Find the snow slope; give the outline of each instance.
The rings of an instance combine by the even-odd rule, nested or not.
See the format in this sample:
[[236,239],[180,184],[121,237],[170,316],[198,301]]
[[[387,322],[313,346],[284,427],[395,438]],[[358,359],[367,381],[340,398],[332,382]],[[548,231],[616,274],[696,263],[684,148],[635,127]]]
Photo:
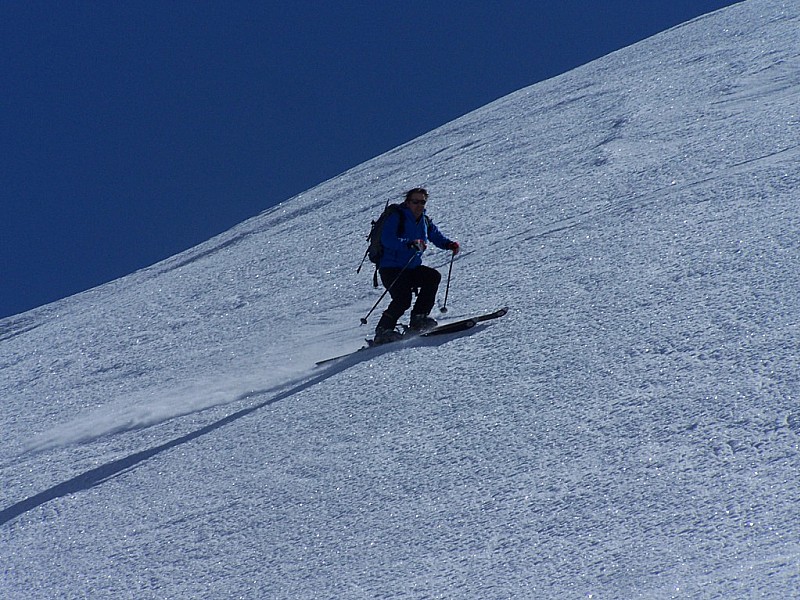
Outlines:
[[[800,92],[800,5],[795,1],[750,0],[683,25],[559,77],[516,92],[277,206],[194,249],[107,285],[0,322],[0,473],[0,598],[791,598],[800,592],[799,224]],[[429,213],[464,249],[454,265],[447,318],[510,304],[510,315],[452,338],[432,338],[314,368],[314,361],[359,346],[369,329],[358,324],[378,296],[366,274],[354,275],[368,224],[387,200],[419,184],[430,189]],[[448,253],[429,252],[427,264],[446,268]]]

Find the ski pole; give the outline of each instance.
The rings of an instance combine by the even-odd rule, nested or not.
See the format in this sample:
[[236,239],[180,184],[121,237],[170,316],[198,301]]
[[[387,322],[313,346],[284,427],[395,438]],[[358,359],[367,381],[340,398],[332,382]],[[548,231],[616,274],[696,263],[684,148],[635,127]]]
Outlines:
[[[368,248],[364,255],[361,262],[358,267],[356,273],[359,274],[365,262],[369,252],[369,248]],[[371,239],[368,236],[367,240]]]
[[377,307],[383,299],[387,293],[391,290],[400,278],[403,273],[409,266],[414,259],[421,254],[421,251],[414,253],[404,267],[400,271],[392,282],[386,289],[367,314],[360,320],[362,325],[367,323],[368,318]]
[[447,301],[449,293],[450,284],[453,265],[454,260],[456,252],[453,252],[450,263],[448,272],[448,276],[447,280],[445,297],[444,302],[440,310],[442,313],[446,313],[448,309],[447,308]]

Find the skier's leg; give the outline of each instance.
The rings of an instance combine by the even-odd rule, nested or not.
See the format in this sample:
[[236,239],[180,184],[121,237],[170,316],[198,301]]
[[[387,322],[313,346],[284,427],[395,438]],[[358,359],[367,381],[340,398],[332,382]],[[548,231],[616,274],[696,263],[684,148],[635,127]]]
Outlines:
[[386,268],[379,271],[383,285],[388,288],[391,299],[390,304],[384,312],[376,328],[377,329],[394,329],[398,320],[408,309],[411,305],[412,299],[412,275],[416,270],[407,270],[401,273],[401,269]]
[[413,270],[414,279],[412,285],[419,287],[419,293],[411,314],[428,316],[434,306],[438,289],[441,279],[441,275],[437,270],[423,265]]

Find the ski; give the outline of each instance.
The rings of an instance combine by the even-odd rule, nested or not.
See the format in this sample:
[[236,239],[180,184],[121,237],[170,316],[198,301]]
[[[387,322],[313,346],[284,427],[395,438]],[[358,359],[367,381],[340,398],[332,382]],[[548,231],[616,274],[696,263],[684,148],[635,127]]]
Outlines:
[[451,322],[444,323],[424,332],[417,334],[422,337],[433,336],[440,334],[459,331],[470,328],[482,322],[499,318],[507,314],[509,307],[504,307],[495,311]]
[[[426,337],[452,333],[460,332],[475,326],[479,322],[474,318],[468,318],[436,326],[430,329],[421,331],[411,329],[406,327],[402,337],[396,341],[401,341],[418,337]],[[367,342],[370,347],[382,346],[386,344],[377,344],[372,340],[368,339]]]
[[439,325],[431,329],[419,332],[408,331],[403,337],[426,337],[458,332],[474,327],[479,322],[474,317],[460,320]]
[[[408,330],[399,341],[416,337],[427,337],[460,332],[469,329],[482,322],[499,318],[507,314],[509,307],[504,307],[492,312],[438,325],[432,329],[419,333]],[[324,359],[316,362],[317,366],[327,364],[347,357],[360,352],[374,348],[378,348],[396,343],[398,342],[390,342],[386,344],[375,344],[372,339],[367,339],[367,345],[360,348],[354,351],[330,358]]]
[[322,365],[342,359],[366,350],[381,348],[389,346],[418,337],[428,337],[460,332],[475,326],[479,322],[475,319],[470,318],[444,324],[423,332],[415,332],[410,330],[406,330],[402,337],[396,341],[376,344],[373,339],[366,339],[367,345],[360,348],[352,352],[347,353],[334,357],[321,360],[316,362],[316,366]]
[[504,316],[509,312],[509,307],[503,307],[493,312],[473,317],[476,321],[481,322],[496,319]]
[[368,349],[372,348],[373,346],[368,345],[357,349],[357,350],[336,356],[316,361],[315,365],[320,366],[343,359]]

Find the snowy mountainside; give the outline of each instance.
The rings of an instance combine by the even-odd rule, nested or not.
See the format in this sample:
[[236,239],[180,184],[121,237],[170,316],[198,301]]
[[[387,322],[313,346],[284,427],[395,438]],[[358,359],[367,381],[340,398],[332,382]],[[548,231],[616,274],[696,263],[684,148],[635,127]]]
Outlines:
[[[70,597],[471,598],[673,598],[792,597],[800,587],[798,351],[798,163],[800,140],[800,7],[795,3],[751,0],[673,29],[549,81],[518,91],[300,195],[183,254],[81,295],[0,322],[0,397],[3,401],[0,512],[0,598]],[[511,315],[453,338],[416,343],[314,369],[313,361],[359,346],[371,329],[357,323],[378,297],[367,274],[355,275],[367,226],[386,201],[419,184],[431,190],[429,213],[464,249],[455,263],[448,318],[509,304]],[[430,251],[426,264],[446,269],[449,254]]]

